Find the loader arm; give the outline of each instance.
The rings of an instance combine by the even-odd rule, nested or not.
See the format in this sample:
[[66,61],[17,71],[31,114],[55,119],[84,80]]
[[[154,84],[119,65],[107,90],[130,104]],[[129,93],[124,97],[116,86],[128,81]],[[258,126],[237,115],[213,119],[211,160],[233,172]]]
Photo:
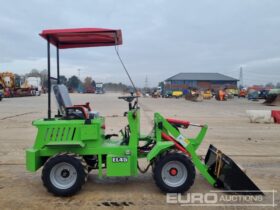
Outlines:
[[[234,191],[242,192],[243,194],[264,195],[263,193],[255,184],[239,167],[233,160],[212,145],[211,144],[209,148],[205,158],[205,163],[203,163],[199,156],[196,153],[196,151],[202,142],[206,134],[207,130],[207,125],[202,125],[192,124],[186,121],[185,124],[186,124],[202,128],[195,139],[189,138],[189,139],[182,135],[178,129],[173,125],[168,122],[168,119],[163,118],[159,113],[155,113],[155,133],[157,142],[155,146],[152,151],[153,153],[149,154],[147,158],[151,160],[161,154],[165,151],[175,147],[175,148],[191,158],[194,165],[201,174],[212,186],[217,187],[221,187],[227,190]],[[165,142],[169,142],[171,146],[164,145],[166,146],[161,145]]]
[[[198,170],[209,183],[214,186],[217,181],[210,175],[208,171],[208,167],[201,161],[199,156],[196,153],[196,151],[203,140],[207,131],[207,125],[200,126],[201,130],[195,139],[188,139],[181,134],[180,131],[173,126],[163,117],[159,113],[155,113],[154,117],[155,125],[156,144],[151,152],[148,154],[147,159],[150,161],[157,156],[166,150],[169,149],[175,145],[175,147],[182,151],[182,149],[177,148],[180,147],[185,149],[185,154],[189,156],[192,159],[193,163]],[[161,138],[166,135],[173,139],[170,145],[168,146],[165,144],[163,147],[162,143],[166,141],[166,139]],[[199,126],[198,124],[194,126]],[[175,144],[180,144],[178,145]]]

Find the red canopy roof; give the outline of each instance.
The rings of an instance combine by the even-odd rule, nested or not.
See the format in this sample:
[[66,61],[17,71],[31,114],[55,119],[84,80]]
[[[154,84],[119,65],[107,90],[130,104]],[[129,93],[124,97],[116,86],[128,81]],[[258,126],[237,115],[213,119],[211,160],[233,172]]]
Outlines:
[[92,47],[107,46],[122,45],[122,37],[121,30],[106,29],[98,28],[76,28],[74,29],[59,29],[43,30],[39,35],[46,39],[49,38],[50,42],[51,43],[61,49],[73,48]]

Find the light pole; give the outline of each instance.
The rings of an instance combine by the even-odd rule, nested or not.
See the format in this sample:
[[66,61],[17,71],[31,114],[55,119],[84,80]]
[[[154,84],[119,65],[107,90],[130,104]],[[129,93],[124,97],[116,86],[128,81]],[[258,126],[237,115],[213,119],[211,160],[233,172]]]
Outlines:
[[78,76],[81,81],[80,75],[81,69],[78,69]]

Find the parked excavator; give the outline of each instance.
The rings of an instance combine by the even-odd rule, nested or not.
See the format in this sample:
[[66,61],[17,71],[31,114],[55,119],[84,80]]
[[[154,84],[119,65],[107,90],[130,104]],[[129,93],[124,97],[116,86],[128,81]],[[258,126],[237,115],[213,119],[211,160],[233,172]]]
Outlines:
[[3,72],[1,73],[0,74],[0,87],[2,87],[3,93],[3,97],[12,97],[31,96],[35,96],[37,91],[36,88],[29,84],[27,80],[26,80],[21,86],[19,81],[17,85],[16,79],[16,75],[14,73],[10,72]]

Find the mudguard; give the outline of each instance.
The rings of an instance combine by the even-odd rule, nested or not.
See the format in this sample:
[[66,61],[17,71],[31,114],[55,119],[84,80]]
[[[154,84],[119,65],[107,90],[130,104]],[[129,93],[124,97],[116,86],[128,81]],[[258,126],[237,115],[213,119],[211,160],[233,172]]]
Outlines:
[[174,143],[172,142],[165,141],[163,142],[157,142],[155,146],[153,148],[149,153],[147,156],[147,160],[150,161],[154,158],[161,153],[174,145]]

